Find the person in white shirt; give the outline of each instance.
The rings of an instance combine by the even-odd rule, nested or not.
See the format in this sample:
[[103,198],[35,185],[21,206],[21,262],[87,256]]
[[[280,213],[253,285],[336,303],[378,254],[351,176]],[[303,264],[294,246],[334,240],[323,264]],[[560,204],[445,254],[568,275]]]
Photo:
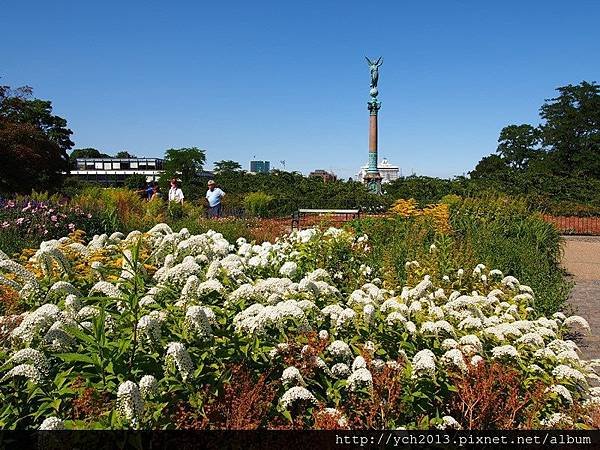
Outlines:
[[208,189],[206,193],[206,198],[208,202],[208,218],[217,218],[221,216],[221,211],[222,207],[221,200],[226,194],[220,188],[216,187],[214,180],[208,180]]
[[184,199],[184,195],[182,191],[178,186],[178,183],[176,179],[172,179],[170,183],[171,183],[171,187],[168,194],[168,198],[169,202],[175,202],[181,204],[183,204]]

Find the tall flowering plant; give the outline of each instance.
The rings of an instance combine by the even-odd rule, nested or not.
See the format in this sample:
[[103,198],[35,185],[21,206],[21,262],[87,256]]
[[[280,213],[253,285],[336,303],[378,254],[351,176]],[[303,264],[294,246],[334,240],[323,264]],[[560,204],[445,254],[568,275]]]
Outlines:
[[[442,243],[431,248],[425,261],[407,261],[408,282],[403,286],[386,286],[364,260],[371,250],[368,237],[333,228],[304,230],[260,245],[241,238],[232,243],[215,231],[194,235],[185,228],[175,233],[167,224],[158,224],[146,232],[102,234],[85,241],[68,237],[44,242],[28,262],[21,264],[0,253],[0,282],[18,294],[32,308],[14,321],[2,320],[4,340],[0,344],[0,427],[33,428],[125,428],[146,429],[188,427],[224,428],[243,423],[266,427],[397,428],[463,428],[472,426],[472,383],[491,396],[499,390],[514,400],[502,407],[503,418],[489,413],[491,427],[551,427],[568,423],[577,428],[594,427],[592,411],[600,404],[598,361],[582,359],[572,332],[590,332],[584,318],[557,313],[545,318],[535,311],[535,291],[514,277],[482,265],[466,270],[435,262],[445,254]],[[497,378],[504,379],[511,389],[491,383]]]

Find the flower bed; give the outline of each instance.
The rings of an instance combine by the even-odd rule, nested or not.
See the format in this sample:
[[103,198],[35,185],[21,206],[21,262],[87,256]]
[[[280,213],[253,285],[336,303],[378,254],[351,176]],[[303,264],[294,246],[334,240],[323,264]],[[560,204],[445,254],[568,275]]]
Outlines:
[[[0,426],[18,428],[299,428],[487,428],[597,427],[600,389],[590,387],[600,362],[580,360],[571,333],[590,329],[583,318],[556,313],[550,318],[535,316],[533,291],[514,278],[479,265],[474,270],[428,275],[417,261],[407,262],[408,287],[383,287],[377,270],[365,264],[370,250],[369,237],[334,228],[297,231],[271,244],[254,245],[241,238],[234,245],[213,231],[193,236],[185,229],[176,233],[163,223],[144,233],[100,235],[85,243],[78,234],[43,243],[32,257],[19,263],[0,253],[0,281],[31,310],[19,316],[0,317],[3,332],[0,353]],[[429,259],[437,258],[433,247]]]
[[17,252],[31,243],[39,244],[40,240],[58,238],[76,230],[84,227],[91,232],[96,232],[101,228],[99,222],[91,213],[87,212],[76,206],[53,201],[39,201],[29,198],[23,198],[16,200],[0,200],[0,241],[2,250],[10,254]]

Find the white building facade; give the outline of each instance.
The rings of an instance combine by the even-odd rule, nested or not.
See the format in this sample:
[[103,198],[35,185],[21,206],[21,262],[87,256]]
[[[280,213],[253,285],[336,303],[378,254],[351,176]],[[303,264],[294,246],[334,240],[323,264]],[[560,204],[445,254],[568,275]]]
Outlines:
[[[389,162],[385,157],[378,165],[378,169],[379,173],[382,178],[382,183],[388,183],[395,180],[399,178],[400,168],[389,163]],[[368,166],[369,165],[365,164],[357,175],[357,181],[363,182],[365,174],[367,173]]]

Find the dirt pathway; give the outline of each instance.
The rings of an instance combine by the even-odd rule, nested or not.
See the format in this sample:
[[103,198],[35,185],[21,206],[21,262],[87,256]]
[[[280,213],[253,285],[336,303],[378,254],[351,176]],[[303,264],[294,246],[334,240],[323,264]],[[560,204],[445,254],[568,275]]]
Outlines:
[[562,264],[572,276],[575,285],[569,299],[569,304],[574,308],[574,313],[582,316],[588,321],[591,328],[592,334],[584,338],[580,344],[584,359],[600,358],[600,237],[565,236],[564,254]]

